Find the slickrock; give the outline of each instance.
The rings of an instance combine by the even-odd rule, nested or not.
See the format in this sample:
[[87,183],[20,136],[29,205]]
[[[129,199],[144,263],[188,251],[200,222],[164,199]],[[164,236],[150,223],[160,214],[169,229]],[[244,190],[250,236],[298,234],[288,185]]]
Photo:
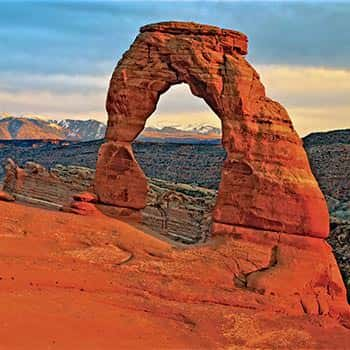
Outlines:
[[96,201],[96,197],[93,193],[87,192],[91,190],[94,175],[94,171],[90,169],[74,166],[65,167],[61,165],[57,165],[53,168],[49,170],[39,164],[32,162],[27,162],[23,168],[19,167],[12,159],[8,159],[5,165],[6,173],[3,186],[4,190],[20,198],[21,200],[36,204],[47,204],[47,206],[53,205],[58,207],[70,202],[72,196],[80,194],[79,200],[92,201]]
[[280,104],[266,97],[264,88],[257,73],[244,57],[247,52],[247,37],[242,33],[194,23],[166,22],[145,26],[119,62],[111,79],[107,100],[108,126],[106,135],[107,141],[100,149],[96,172],[95,188],[101,203],[140,210],[146,206],[147,180],[134,156],[131,144],[143,129],[147,120],[156,108],[159,97],[173,85],[181,83],[188,84],[193,94],[204,99],[221,120],[223,134],[222,141],[228,156],[223,166],[218,196],[213,218],[216,223],[315,237],[327,237],[329,231],[328,224],[329,217],[325,200],[312,173],[300,139],[294,129],[287,112]]
[[[103,216],[81,216],[27,207],[13,203],[0,202],[0,268],[1,272],[0,289],[0,347],[7,349],[44,349],[52,347],[54,339],[58,348],[71,349],[257,349],[347,349],[350,337],[348,305],[338,268],[326,242],[317,238],[254,231],[250,229],[237,228],[235,233],[216,236],[206,244],[185,249],[161,240],[121,221]],[[21,336],[16,336],[20,328]]]
[[59,209],[63,211],[86,216],[91,216],[101,215],[100,211],[96,208],[97,196],[93,193],[87,191],[91,188],[94,171],[90,169],[79,167],[64,167],[59,165],[52,169],[48,170],[39,164],[32,162],[27,162],[24,168],[20,168],[13,160],[9,159],[6,163],[6,175],[3,188],[12,193],[7,196],[17,196],[21,201],[49,208]]

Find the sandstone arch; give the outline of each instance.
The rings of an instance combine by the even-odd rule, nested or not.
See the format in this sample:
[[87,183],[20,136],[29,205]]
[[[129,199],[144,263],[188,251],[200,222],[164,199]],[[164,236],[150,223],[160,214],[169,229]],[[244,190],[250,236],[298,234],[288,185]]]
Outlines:
[[187,83],[193,94],[204,99],[221,120],[223,136],[222,141],[228,157],[223,166],[218,198],[213,214],[214,233],[227,232],[228,227],[241,226],[264,230],[322,237],[328,236],[328,212],[324,198],[311,172],[306,153],[286,111],[280,104],[266,97],[264,88],[257,73],[244,57],[247,53],[247,37],[241,33],[216,27],[186,22],[165,22],[145,26],[119,62],[111,79],[106,106],[108,114],[107,142],[101,147],[97,165],[95,188],[101,202],[109,205],[140,210],[146,205],[147,181],[133,154],[131,143],[143,129],[146,121],[156,108],[160,96],[174,84]]

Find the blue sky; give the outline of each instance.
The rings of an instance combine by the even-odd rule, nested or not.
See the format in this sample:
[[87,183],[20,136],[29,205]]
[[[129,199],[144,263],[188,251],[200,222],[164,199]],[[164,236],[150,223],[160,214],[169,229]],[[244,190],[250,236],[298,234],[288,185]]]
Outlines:
[[[149,23],[168,20],[184,20],[212,24],[245,32],[249,37],[249,54],[247,58],[258,70],[270,96],[286,106],[299,133],[304,134],[312,130],[323,130],[350,127],[350,3],[346,1],[339,2],[303,1],[292,2],[284,1],[265,2],[261,1],[127,1],[13,1],[0,1],[0,111],[16,114],[36,113],[59,117],[89,118],[94,117],[105,121],[104,103],[109,77],[121,55],[130,45],[137,34],[140,26]],[[186,116],[195,115],[198,120],[210,121],[212,114],[204,103],[190,95],[187,89],[181,86],[171,89],[161,100],[153,123],[186,123]]]

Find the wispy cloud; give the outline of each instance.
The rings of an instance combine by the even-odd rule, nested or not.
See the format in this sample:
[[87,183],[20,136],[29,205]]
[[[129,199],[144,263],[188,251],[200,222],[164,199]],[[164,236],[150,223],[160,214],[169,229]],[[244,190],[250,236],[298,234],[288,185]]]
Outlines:
[[345,106],[326,108],[308,107],[299,107],[292,107],[288,109],[289,113],[294,124],[301,137],[313,132],[329,130],[342,129],[349,128],[350,126],[349,122],[350,108],[349,106]]
[[257,65],[257,69],[260,74],[263,81],[267,88],[268,93],[272,96],[277,96],[285,102],[298,104],[302,101],[308,104],[320,106],[324,104],[328,106],[331,105],[348,104],[350,97],[350,70],[340,69],[334,69],[319,67],[310,67],[286,65]]
[[57,118],[70,118],[85,119],[94,118],[102,121],[106,121],[106,115],[103,106],[104,106],[105,94],[103,93],[97,94],[93,92],[84,94],[78,92],[66,94],[57,94],[47,91],[35,91],[37,92],[28,91],[26,92],[13,93],[7,92],[0,92],[0,105],[1,111],[8,112],[17,115],[28,114],[39,114],[51,116]]
[[30,73],[18,74],[5,72],[1,74],[0,85],[0,91],[14,92],[14,93],[30,91],[34,92],[47,91],[57,94],[80,93],[86,93],[90,92],[101,93],[101,92],[106,93],[108,88],[110,76],[106,75],[84,75],[48,74],[49,75],[41,74],[28,74]]

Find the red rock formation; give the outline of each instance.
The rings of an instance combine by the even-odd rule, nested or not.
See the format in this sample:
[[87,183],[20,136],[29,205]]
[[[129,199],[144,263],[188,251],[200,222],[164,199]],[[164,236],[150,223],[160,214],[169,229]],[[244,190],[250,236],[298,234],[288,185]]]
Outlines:
[[5,191],[11,194],[21,201],[32,203],[38,205],[48,206],[58,208],[73,199],[78,201],[93,202],[97,201],[96,196],[88,191],[92,189],[91,185],[94,175],[94,171],[86,168],[78,167],[65,167],[61,165],[57,165],[53,168],[49,170],[38,164],[33,162],[27,162],[23,168],[19,167],[13,160],[8,159],[5,166],[6,172],[3,186]]
[[[97,208],[104,206],[124,214],[136,216],[145,205],[147,182],[133,155],[131,144],[156,106],[159,96],[173,84],[184,82],[189,84],[193,93],[204,98],[222,120],[224,145],[228,155],[223,168],[219,196],[214,214],[213,232],[219,233],[206,244],[187,249],[161,240],[123,222],[100,215],[83,217],[0,202],[0,255],[1,284],[0,307],[0,344],[5,348],[47,348],[55,342],[62,348],[72,348],[77,343],[86,348],[116,349],[195,348],[248,348],[346,349],[349,341],[350,316],[343,281],[328,244],[322,238],[328,233],[328,215],[323,197],[312,174],[300,141],[283,107],[266,98],[257,74],[241,55],[246,54],[246,37],[242,34],[213,27],[184,23],[164,23],[144,27],[133,45],[120,62],[112,78],[107,104],[109,115],[108,142],[101,147],[97,168],[96,189],[101,203],[96,204]],[[33,172],[47,178],[47,172],[33,164],[26,171],[8,163],[7,185],[14,190],[26,188]],[[96,205],[83,200],[94,196],[78,195],[72,205],[81,214],[94,213]],[[18,329],[23,329],[21,337],[17,337]]]
[[88,192],[84,192],[77,194],[73,194],[72,198],[73,200],[74,201],[70,202],[69,206],[63,206],[62,211],[74,213],[80,215],[88,216],[95,215],[101,215],[101,212],[98,210],[94,204],[95,203],[97,202],[97,198],[95,194]]
[[86,216],[101,215],[101,212],[96,208],[94,204],[88,202],[82,201],[74,201],[70,203],[71,212],[80,215]]
[[97,202],[97,198],[95,194],[90,192],[84,192],[76,194],[75,195],[74,193],[72,197],[74,201],[87,202],[91,203],[95,203]]
[[216,223],[325,238],[328,234],[328,213],[325,200],[313,176],[300,140],[285,109],[279,104],[266,97],[264,88],[257,73],[244,57],[247,52],[247,37],[242,33],[194,23],[166,22],[141,27],[141,32],[117,65],[111,80],[107,100],[108,121],[107,142],[101,148],[97,165],[96,180],[96,190],[101,203],[135,209],[140,209],[146,206],[147,181],[133,154],[131,143],[144,128],[146,120],[155,110],[160,96],[174,84],[187,83],[195,96],[202,97],[221,120],[223,133],[222,141],[227,153],[227,159],[224,164],[218,198],[213,217]]

